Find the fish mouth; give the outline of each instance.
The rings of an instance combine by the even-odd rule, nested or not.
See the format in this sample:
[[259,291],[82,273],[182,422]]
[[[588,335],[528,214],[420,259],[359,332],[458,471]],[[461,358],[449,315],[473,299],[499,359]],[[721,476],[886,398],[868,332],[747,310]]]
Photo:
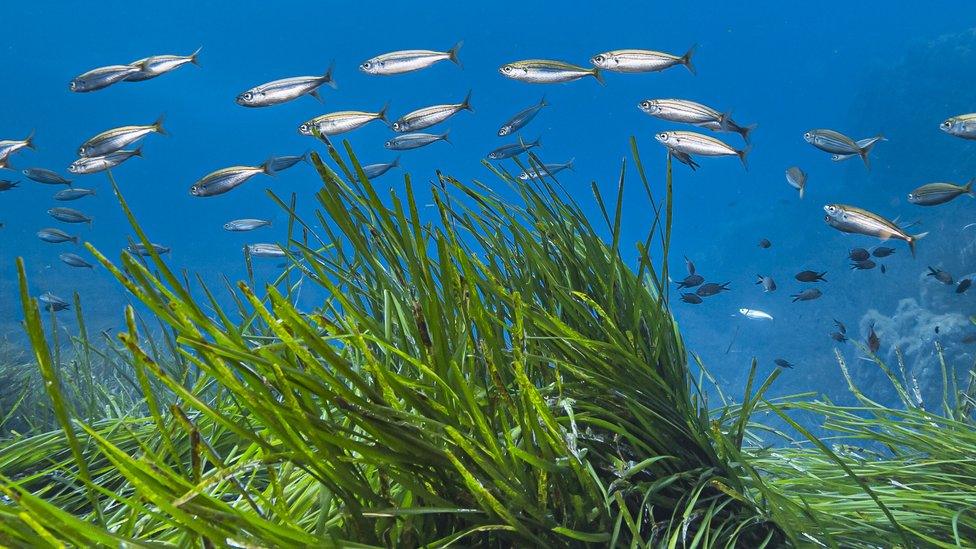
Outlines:
[[197,186],[195,185],[190,187],[189,193],[193,196],[200,196],[201,189]]

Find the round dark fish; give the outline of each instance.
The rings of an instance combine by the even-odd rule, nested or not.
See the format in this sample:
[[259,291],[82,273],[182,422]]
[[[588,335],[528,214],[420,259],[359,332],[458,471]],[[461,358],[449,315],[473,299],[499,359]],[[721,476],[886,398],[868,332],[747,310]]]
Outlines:
[[791,295],[794,303],[798,301],[809,301],[817,299],[821,297],[822,293],[819,289],[815,288],[811,288],[797,294]]
[[695,274],[691,274],[686,277],[681,281],[678,282],[678,289],[695,287],[700,285],[704,282],[704,278],[702,276]]
[[692,275],[696,274],[696,269],[694,264],[686,255],[684,258],[686,263],[686,267],[689,274],[690,275]]
[[793,369],[794,367],[791,363],[784,359],[778,358],[774,360],[774,362],[778,367],[784,368]]
[[764,238],[759,241],[758,246],[763,249],[767,249],[771,247],[771,243],[768,239]]
[[681,300],[686,303],[695,304],[700,304],[703,302],[702,298],[694,293],[681,293]]
[[722,284],[714,283],[706,283],[698,287],[696,294],[701,297],[706,297],[715,295],[725,290],[725,291],[729,290],[730,281]]
[[938,281],[944,284],[949,285],[954,284],[954,280],[950,273],[947,272],[940,269],[936,269],[930,266],[928,266],[929,271],[926,275],[934,278]]
[[852,262],[851,267],[852,270],[868,270],[872,269],[876,267],[876,263],[868,258],[864,260]]
[[972,279],[967,278],[960,281],[957,286],[956,290],[955,290],[957,294],[961,294],[966,292],[972,284]]
[[862,248],[856,248],[851,250],[850,251],[848,257],[853,261],[863,261],[869,259],[870,253],[866,249]]
[[801,282],[814,282],[821,281],[826,282],[824,275],[827,273],[825,272],[818,273],[814,271],[806,270],[795,275],[795,279]]
[[896,250],[893,248],[881,246],[875,248],[872,254],[874,257],[881,258],[887,257],[895,253]]

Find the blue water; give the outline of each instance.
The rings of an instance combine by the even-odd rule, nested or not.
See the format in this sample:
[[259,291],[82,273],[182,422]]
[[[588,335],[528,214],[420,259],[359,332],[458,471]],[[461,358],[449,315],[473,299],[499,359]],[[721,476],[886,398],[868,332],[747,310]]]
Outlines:
[[[871,383],[876,372],[851,345],[839,346],[827,337],[834,317],[845,321],[853,338],[862,340],[871,321],[877,323],[886,359],[897,346],[922,379],[932,378],[932,342],[938,337],[961,368],[972,364],[972,351],[958,341],[969,331],[976,292],[960,296],[924,277],[927,265],[939,266],[959,277],[976,270],[972,249],[976,204],[967,196],[935,209],[909,205],[904,196],[919,184],[940,180],[963,182],[976,173],[975,143],[944,135],[937,126],[948,116],[975,111],[973,9],[968,2],[930,2],[927,9],[854,3],[785,7],[780,3],[555,3],[496,2],[474,9],[454,2],[347,4],[245,2],[12,4],[4,9],[0,139],[18,139],[35,129],[38,149],[13,156],[14,167],[46,167],[64,173],[82,141],[110,127],[149,123],[164,112],[170,137],[148,136],[143,153],[114,171],[124,194],[153,241],[173,247],[171,262],[217,284],[222,273],[234,281],[246,276],[240,254],[244,243],[283,241],[287,217],[264,195],[267,187],[284,197],[296,192],[303,216],[312,210],[319,181],[311,167],[302,164],[273,178],[259,176],[227,195],[203,199],[188,195],[190,184],[213,170],[323,146],[295,130],[307,118],[337,110],[376,110],[389,100],[393,117],[430,104],[459,102],[471,88],[474,113],[463,112],[429,132],[450,129],[452,144],[439,143],[403,154],[402,168],[385,175],[381,186],[403,189],[402,173],[411,173],[424,200],[435,168],[463,180],[494,181],[480,161],[493,148],[515,140],[496,137],[497,128],[512,114],[545,96],[550,104],[521,134],[528,139],[542,135],[541,159],[551,163],[575,158],[576,170],[559,177],[598,221],[590,181],[612,196],[621,159],[630,157],[628,137],[636,136],[655,190],[661,194],[665,153],[652,134],[666,129],[692,129],[648,117],[635,107],[644,98],[687,98],[732,112],[740,124],[757,123],[748,173],[734,158],[702,159],[697,173],[675,164],[675,219],[671,262],[680,276],[683,254],[691,257],[709,281],[732,282],[732,290],[696,306],[675,302],[675,312],[688,344],[725,384],[738,387],[753,355],[767,371],[778,356],[798,365],[777,385],[780,391],[843,389],[832,350],[836,347],[854,364],[855,375]],[[98,189],[97,197],[59,204],[50,198],[59,188],[28,182],[0,196],[0,335],[16,340],[21,316],[16,297],[15,257],[25,257],[33,293],[81,294],[93,330],[118,326],[127,296],[104,269],[80,270],[63,265],[56,257],[73,246],[44,244],[33,235],[42,227],[64,227],[115,258],[131,234],[104,174],[76,177],[76,186]],[[591,55],[616,48],[648,48],[680,54],[697,42],[696,77],[681,67],[650,74],[606,74],[606,87],[589,78],[565,84],[533,85],[505,79],[496,71],[503,63],[528,58],[558,59],[586,66]],[[848,271],[847,249],[876,244],[871,238],[842,235],[824,224],[822,206],[828,202],[849,203],[907,221],[921,220],[919,230],[930,231],[914,261],[900,241],[885,273]],[[164,53],[187,54],[201,46],[200,63],[143,83],[123,83],[85,95],[68,92],[69,79],[89,69]],[[322,73],[334,59],[339,90],[323,89],[324,105],[309,97],[265,109],[247,109],[234,103],[237,93],[275,78]],[[397,49],[446,49],[460,39],[462,68],[445,61],[420,72],[387,77],[365,75],[356,69],[362,60]],[[810,128],[834,128],[857,139],[883,133],[890,139],[873,150],[871,172],[856,160],[835,164],[801,139]],[[638,181],[627,181],[623,241],[628,250],[644,236],[652,216]],[[396,155],[382,146],[393,133],[377,122],[346,135],[363,163],[389,161]],[[804,268],[828,272],[822,300],[791,304],[788,295],[803,288],[791,276]],[[52,206],[76,207],[96,218],[92,228],[60,225],[44,212]],[[273,218],[275,227],[250,233],[225,233],[221,224],[241,216]],[[782,175],[793,164],[810,175],[806,198],[800,202]],[[739,307],[761,309],[775,316],[774,322],[749,321],[737,315]],[[764,295],[754,283],[756,272],[775,276],[779,291]],[[276,273],[275,260],[264,260],[256,275],[266,281]],[[741,147],[736,134],[711,134]],[[756,246],[763,236],[774,243],[767,251]],[[71,315],[61,315],[71,332]]]

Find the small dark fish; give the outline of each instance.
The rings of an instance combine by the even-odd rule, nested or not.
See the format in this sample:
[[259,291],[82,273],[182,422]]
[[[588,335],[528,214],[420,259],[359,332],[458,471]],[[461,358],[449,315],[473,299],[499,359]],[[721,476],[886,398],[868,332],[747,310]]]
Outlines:
[[771,247],[771,243],[768,239],[764,238],[759,241],[759,242],[758,246],[763,249],[767,249]]
[[677,159],[680,162],[687,165],[694,171],[700,166],[688,153],[669,148],[669,151],[673,158]]
[[96,194],[95,190],[80,188],[68,188],[58,192],[54,195],[54,199],[60,201],[72,201],[89,195],[93,196]]
[[793,369],[794,367],[791,363],[784,359],[778,358],[774,360],[774,362],[778,367],[784,368]]
[[686,256],[684,256],[687,270],[690,276],[696,274],[696,269],[694,263]]
[[47,213],[57,220],[67,223],[86,223],[91,226],[94,219],[77,210],[70,208],[58,207],[47,210]]
[[867,341],[868,346],[869,350],[873,353],[877,353],[880,348],[880,340],[877,334],[874,329],[874,325],[872,325],[869,330]]
[[[126,250],[131,253],[140,256],[149,256],[150,254],[149,249],[141,243],[133,243],[126,247]],[[149,243],[158,255],[162,255],[170,252],[172,248],[154,243]]]
[[864,260],[852,262],[851,267],[852,270],[868,270],[872,269],[876,267],[876,263],[868,258]]
[[92,265],[76,254],[70,253],[62,253],[59,257],[61,261],[68,265],[74,267],[94,269],[93,265]]
[[846,327],[842,322],[835,319],[833,321],[836,327],[837,325],[838,331],[842,334],[846,334]]
[[880,246],[875,249],[872,253],[873,257],[882,258],[887,257],[895,253],[895,249],[888,247]]
[[142,68],[128,65],[114,65],[94,69],[75,77],[69,84],[69,90],[78,93],[94,91],[105,88],[115,83],[119,82],[136,73],[141,72]]
[[386,163],[380,163],[362,166],[363,171],[368,180],[381,176],[393,168],[399,166],[400,156],[397,156],[392,162]]
[[703,299],[694,293],[681,293],[681,300],[686,303],[695,304],[701,304],[703,301]]
[[686,277],[678,283],[678,289],[695,287],[700,285],[704,282],[704,278],[702,276],[695,274],[691,274]]
[[969,289],[972,284],[972,279],[966,278],[959,282],[955,291],[957,294],[961,294],[965,292]]
[[950,273],[947,272],[940,269],[936,269],[930,266],[928,268],[930,272],[926,275],[933,277],[940,282],[947,285],[952,285],[954,282],[953,278]]
[[9,180],[0,180],[0,192],[7,191],[12,189],[18,186],[19,181],[14,182]]
[[272,172],[279,172],[289,168],[300,162],[308,162],[309,152],[306,152],[299,156],[287,156],[273,157],[269,160]]
[[541,147],[541,136],[534,141],[528,143],[521,139],[520,139],[518,143],[502,146],[492,151],[488,155],[489,159],[497,160],[509,158],[525,152],[536,147]]
[[730,281],[722,284],[714,283],[706,283],[698,287],[696,294],[701,297],[706,297],[718,294],[724,290],[725,291],[729,290]]
[[59,229],[53,228],[45,228],[36,233],[39,239],[45,242],[52,243],[56,243],[71,242],[77,244],[79,241],[79,237],[70,235]]
[[825,272],[818,273],[814,271],[806,270],[795,275],[795,279],[801,282],[814,282],[821,281],[826,282],[824,275],[827,273]]
[[834,332],[830,334],[830,337],[836,341],[839,342],[843,343],[847,341],[848,339],[846,335],[840,332]]
[[886,273],[887,271],[887,269],[885,265],[883,263],[880,267],[880,270],[882,274]]
[[46,292],[38,297],[38,301],[44,304],[44,309],[50,312],[56,312],[69,309],[71,305],[66,301],[50,292]]
[[815,288],[811,288],[797,294],[791,295],[794,303],[798,301],[809,301],[817,299],[821,297],[822,293],[819,289]]
[[756,284],[758,285],[762,284],[764,292],[771,292],[776,291],[777,287],[774,280],[770,276],[757,275],[758,278]]
[[71,180],[65,178],[53,171],[42,168],[28,168],[21,171],[28,178],[38,183],[51,184],[60,184],[71,185]]
[[543,107],[548,106],[544,95],[539,103],[522,110],[517,113],[510,119],[498,130],[497,135],[501,137],[513,134],[528,124],[539,112]]
[[870,259],[870,254],[867,249],[861,248],[857,248],[850,250],[848,257],[853,261],[862,261]]

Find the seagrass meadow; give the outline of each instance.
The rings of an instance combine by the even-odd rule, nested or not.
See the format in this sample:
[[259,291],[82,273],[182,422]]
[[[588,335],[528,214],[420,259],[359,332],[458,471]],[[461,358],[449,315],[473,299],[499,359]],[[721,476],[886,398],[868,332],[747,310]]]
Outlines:
[[[5,382],[0,398],[0,544],[13,547],[794,547],[963,547],[976,545],[976,441],[972,364],[943,364],[943,400],[924,405],[899,364],[895,370],[863,349],[890,381],[899,403],[891,408],[860,393],[839,353],[838,370],[848,381],[855,405],[838,405],[814,393],[767,399],[779,371],[760,379],[754,360],[745,394],[727,396],[687,349],[670,312],[668,251],[672,222],[670,158],[666,174],[646,174],[634,140],[611,197],[591,187],[603,217],[592,221],[553,176],[521,180],[489,164],[494,180],[462,182],[440,172],[431,185],[435,214],[425,222],[409,176],[387,197],[368,180],[348,145],[311,158],[319,177],[316,220],[300,218],[292,200],[268,194],[289,218],[288,264],[277,279],[263,285],[253,278],[216,288],[166,266],[116,186],[116,196],[149,257],[107,255],[87,246],[139,306],[126,308],[122,334],[88,334],[77,295],[73,307],[79,329],[65,342],[57,315],[45,313],[29,294],[23,261],[19,262],[20,296],[32,354],[0,353]],[[636,244],[620,241],[624,185],[647,191],[647,237]],[[299,310],[293,295],[300,284],[316,284],[327,297],[313,310]],[[516,191],[518,202],[501,199],[492,189],[505,185]],[[545,169],[531,155],[525,168]]]

